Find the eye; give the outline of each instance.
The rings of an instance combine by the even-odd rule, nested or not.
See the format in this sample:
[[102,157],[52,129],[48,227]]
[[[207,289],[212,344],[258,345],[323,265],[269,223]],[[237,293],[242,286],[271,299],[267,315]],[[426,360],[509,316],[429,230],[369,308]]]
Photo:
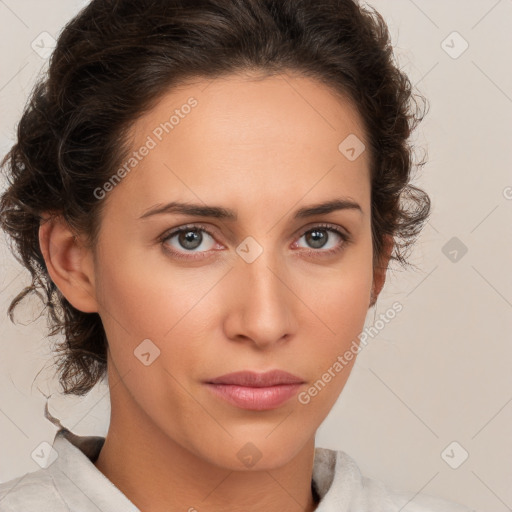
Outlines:
[[[197,253],[201,254],[210,251],[216,244],[215,240],[206,228],[195,225],[193,226],[184,226],[165,234],[160,240],[167,250],[177,257],[190,258],[186,253]],[[191,257],[203,257],[198,255]]]
[[319,225],[304,231],[299,240],[303,238],[309,246],[305,249],[313,249],[307,251],[312,253],[327,254],[335,253],[343,249],[350,240],[349,236],[337,228],[331,225]]
[[[199,225],[190,225],[180,227],[164,234],[160,240],[166,251],[170,252],[174,258],[193,260],[207,257],[209,251],[215,250],[217,244],[213,236],[206,227]],[[301,247],[298,242],[293,243],[293,247],[304,248],[306,253],[310,253],[315,256],[324,256],[336,253],[342,250],[351,241],[350,236],[345,233],[335,226],[326,224],[324,225],[318,225],[302,232],[299,241],[304,238],[309,247]]]

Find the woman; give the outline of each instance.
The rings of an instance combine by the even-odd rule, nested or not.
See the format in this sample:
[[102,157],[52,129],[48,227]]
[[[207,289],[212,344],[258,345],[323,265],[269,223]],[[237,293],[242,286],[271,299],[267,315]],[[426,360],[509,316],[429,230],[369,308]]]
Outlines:
[[32,287],[21,292],[8,309],[10,314],[25,294],[42,288],[54,334],[65,334],[59,350],[59,379],[66,394],[83,395],[107,375],[111,402],[110,426],[106,438],[78,437],[61,426],[43,469],[1,485],[1,510],[244,511],[463,511],[465,507],[429,496],[397,491],[361,475],[355,462],[344,452],[315,448],[315,434],[345,385],[356,358],[338,359],[358,340],[368,309],[376,304],[390,259],[407,265],[405,255],[429,215],[429,196],[411,184],[412,160],[408,138],[423,113],[413,110],[410,80],[396,68],[384,19],[349,0],[206,0],[200,1],[94,0],[62,31],[46,77],[38,84],[19,125],[18,140],[4,162],[10,185],[1,200],[2,228],[13,238],[19,256],[34,278]]

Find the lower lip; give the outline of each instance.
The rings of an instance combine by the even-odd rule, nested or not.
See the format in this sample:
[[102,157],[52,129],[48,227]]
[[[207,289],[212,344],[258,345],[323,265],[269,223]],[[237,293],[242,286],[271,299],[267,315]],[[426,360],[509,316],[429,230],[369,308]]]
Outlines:
[[237,385],[218,384],[206,383],[207,387],[214,393],[233,405],[243,409],[256,410],[267,410],[274,409],[282,405],[296,394],[302,384],[286,384],[267,387],[248,387]]

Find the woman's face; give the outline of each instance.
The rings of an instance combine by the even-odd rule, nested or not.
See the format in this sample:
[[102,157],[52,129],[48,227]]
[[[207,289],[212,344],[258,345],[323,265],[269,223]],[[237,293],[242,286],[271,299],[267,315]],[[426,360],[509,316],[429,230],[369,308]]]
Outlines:
[[[315,432],[330,410],[348,378],[354,359],[341,369],[335,363],[353,344],[363,327],[370,300],[373,279],[370,204],[369,152],[363,150],[364,132],[356,111],[324,86],[308,78],[285,75],[257,80],[235,75],[211,81],[201,80],[173,90],[134,124],[131,157],[108,190],[94,265],[95,298],[109,340],[109,374],[123,377],[111,392],[113,410],[122,410],[135,429],[151,426],[190,452],[223,468],[244,469],[244,452],[260,457],[259,470],[284,464],[314,439]],[[244,371],[260,373],[278,369],[296,375],[302,384],[257,391],[228,385],[215,386],[206,383],[229,373]],[[193,204],[211,211],[182,213],[177,207],[157,213],[170,203]],[[306,213],[309,208],[336,201],[345,202],[345,207]],[[170,233],[186,225],[185,232]],[[321,377],[330,370],[331,379]]]

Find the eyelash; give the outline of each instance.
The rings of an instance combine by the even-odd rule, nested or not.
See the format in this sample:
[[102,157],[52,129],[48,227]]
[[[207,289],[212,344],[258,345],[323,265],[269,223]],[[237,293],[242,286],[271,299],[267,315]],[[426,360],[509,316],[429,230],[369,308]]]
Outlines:
[[[194,231],[203,231],[213,238],[215,238],[206,226],[198,224],[194,225],[186,225],[165,233],[159,238],[159,241],[166,251],[170,253],[178,259],[189,260],[196,260],[203,259],[208,256],[195,256],[196,253],[192,252],[186,256],[182,253],[169,248],[165,243],[174,236],[183,232]],[[343,250],[352,240],[350,236],[333,225],[329,224],[318,224],[307,229],[301,232],[299,239],[307,233],[317,230],[324,230],[333,232],[340,236],[342,242],[334,248],[328,249],[328,250],[316,249],[305,250],[308,255],[313,253],[321,257],[335,254]],[[196,254],[205,254],[205,252],[199,252]]]

